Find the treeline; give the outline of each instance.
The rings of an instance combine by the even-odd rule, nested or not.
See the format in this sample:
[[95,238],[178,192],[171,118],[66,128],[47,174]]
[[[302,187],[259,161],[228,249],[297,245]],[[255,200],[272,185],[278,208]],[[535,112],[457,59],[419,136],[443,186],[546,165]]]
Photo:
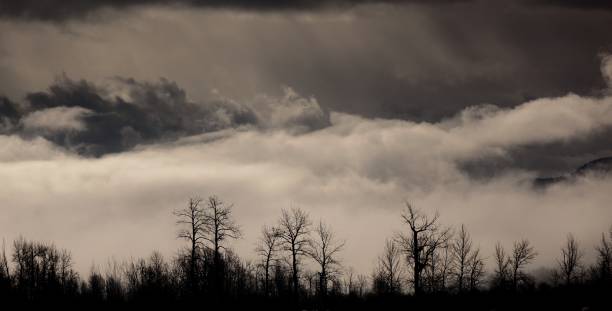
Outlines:
[[111,262],[101,271],[95,268],[86,276],[79,275],[74,269],[71,253],[54,245],[19,238],[12,243],[12,252],[8,257],[4,246],[0,258],[0,301],[37,304],[58,303],[88,306],[123,306],[147,304],[198,305],[208,307],[327,310],[335,309],[424,308],[431,309],[466,308],[482,310],[501,309],[525,309],[606,310],[612,308],[608,295],[612,293],[612,231],[603,234],[592,266],[582,261],[586,251],[570,233],[556,263],[546,280],[539,280],[528,273],[527,266],[537,257],[537,252],[527,239],[517,241],[508,249],[498,243],[493,254],[484,254],[474,242],[466,227],[451,228],[442,224],[437,214],[428,215],[408,204],[401,216],[404,224],[403,231],[387,240],[372,272],[368,275],[358,274],[351,268],[343,267],[340,256],[345,244],[324,221],[313,222],[304,210],[297,208],[282,211],[275,225],[263,227],[256,249],[257,259],[253,261],[240,259],[230,248],[231,240],[242,238],[242,233],[232,214],[232,207],[215,196],[205,199],[191,198],[185,207],[174,211],[180,239],[184,241],[184,245],[173,258],[165,258],[155,251],[149,257],[128,262]]

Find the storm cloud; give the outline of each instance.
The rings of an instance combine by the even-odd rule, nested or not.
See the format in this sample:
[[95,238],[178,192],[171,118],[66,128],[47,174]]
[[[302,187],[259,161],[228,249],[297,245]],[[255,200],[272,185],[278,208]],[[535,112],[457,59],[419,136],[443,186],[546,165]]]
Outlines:
[[[214,89],[235,99],[249,99],[261,93],[277,95],[282,85],[291,85],[298,94],[314,95],[331,110],[365,116],[434,122],[450,117],[471,105],[490,104],[502,107],[513,107],[531,99],[562,96],[569,92],[587,96],[595,95],[606,85],[598,71],[601,54],[610,51],[609,29],[612,24],[612,12],[605,10],[590,10],[562,5],[533,5],[529,2],[461,1],[437,5],[417,1],[402,4],[368,3],[337,10],[292,10],[288,12],[247,10],[228,8],[216,10],[192,9],[188,6],[138,6],[131,10],[103,10],[108,18],[94,19],[70,19],[61,24],[7,18],[0,22],[0,93],[13,98],[18,98],[33,90],[45,88],[58,73],[65,72],[72,77],[96,81],[114,76],[133,77],[139,81],[156,81],[160,76],[176,82],[195,99],[204,100]],[[61,11],[71,11],[47,1],[36,1]],[[95,2],[79,2],[77,6],[96,7]],[[14,5],[28,7],[28,1]]]
[[[473,0],[294,0],[290,1],[278,0],[134,0],[130,1],[114,0],[95,0],[91,1],[65,0],[38,1],[34,0],[8,0],[0,3],[0,16],[22,19],[34,19],[54,21],[59,21],[76,18],[89,18],[99,10],[110,9],[128,9],[133,7],[152,6],[180,6],[198,8],[254,10],[261,11],[333,9],[344,8],[367,4],[391,4],[398,5],[418,3],[439,4],[451,4],[461,2],[480,2]],[[570,0],[516,0],[518,4],[542,5],[566,7],[582,9],[611,9],[612,7],[608,1],[601,0],[574,1]]]
[[76,18],[88,18],[98,10],[109,9],[124,9],[142,6],[180,6],[198,8],[254,10],[259,11],[294,10],[310,10],[332,8],[345,8],[364,4],[381,3],[398,4],[426,2],[437,4],[458,2],[470,0],[431,0],[427,1],[421,0],[294,0],[290,1],[278,0],[139,0],[133,1],[111,0],[78,1],[45,1],[27,0],[23,1],[9,0],[0,4],[0,16],[22,19],[34,19],[54,21],[59,21]]
[[[302,97],[290,87],[283,87],[281,95],[260,94],[246,100],[238,101],[217,93],[204,101],[193,101],[177,83],[164,79],[152,82],[116,77],[97,84],[83,80],[76,81],[60,75],[47,91],[27,93],[23,102],[13,102],[4,97],[2,104],[3,133],[17,135],[23,138],[44,138],[61,149],[86,156],[97,156],[126,151],[144,145],[198,140],[200,136],[208,140],[223,134],[223,130],[250,131],[284,131],[293,135],[299,135],[331,127],[330,110],[315,97]],[[473,178],[489,178],[504,174],[509,171],[522,170],[542,176],[553,176],[565,173],[591,160],[612,155],[612,109],[609,93],[612,85],[608,76],[612,64],[610,56],[602,55],[600,73],[609,85],[593,96],[582,96],[571,93],[558,97],[535,99],[510,108],[493,105],[473,105],[448,118],[435,122],[409,122],[417,128],[426,129],[425,135],[409,138],[413,131],[398,131],[392,139],[403,140],[414,149],[412,157],[415,162],[428,162],[429,152],[418,158],[421,143],[450,159],[445,165],[456,167]],[[366,124],[368,119],[354,115],[334,112],[335,118],[345,120],[340,124],[349,124],[346,120],[360,120]],[[380,120],[378,124],[396,124],[399,120]],[[420,179],[435,173],[430,172],[415,175]],[[387,169],[371,168],[384,176]]]
[[299,133],[319,129],[329,125],[329,117],[314,98],[303,98],[287,86],[284,90],[284,95],[278,98],[264,95],[257,96],[247,105],[225,98],[198,103],[188,100],[186,92],[175,83],[164,79],[154,83],[137,81],[133,79],[117,78],[109,79],[104,86],[98,86],[84,80],[74,81],[62,75],[47,91],[29,93],[21,106],[4,98],[0,116],[4,121],[4,133],[17,133],[25,137],[40,136],[78,154],[95,156],[128,150],[137,145],[175,140],[183,137],[231,128],[250,127],[258,129],[283,128]]

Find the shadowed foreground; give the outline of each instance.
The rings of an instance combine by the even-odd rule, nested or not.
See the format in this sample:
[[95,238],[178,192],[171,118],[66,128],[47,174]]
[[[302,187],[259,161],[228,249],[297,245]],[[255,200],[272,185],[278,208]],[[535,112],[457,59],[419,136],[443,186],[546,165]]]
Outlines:
[[[528,273],[526,268],[538,254],[527,239],[518,241],[508,250],[498,243],[493,254],[485,256],[475,244],[465,226],[453,228],[441,224],[437,215],[428,215],[408,204],[401,216],[404,223],[404,231],[388,240],[371,275],[356,274],[353,269],[342,267],[338,254],[342,252],[345,242],[338,238],[330,226],[321,221],[313,224],[308,214],[300,209],[283,210],[275,226],[264,226],[256,249],[257,261],[242,260],[228,247],[231,240],[241,238],[242,232],[232,216],[232,207],[213,195],[207,199],[191,198],[185,208],[174,211],[179,231],[177,237],[186,242],[174,258],[166,258],[154,251],[150,257],[126,262],[109,261],[105,267],[92,269],[89,275],[83,277],[74,271],[70,252],[50,244],[19,238],[12,243],[8,253],[4,247],[0,259],[0,298],[7,306],[12,304],[46,306],[56,304],[64,307],[107,308],[166,306],[176,309],[183,307],[239,309],[370,310],[419,309],[436,310],[460,309],[481,310],[608,310],[612,308],[612,231],[603,235],[600,244],[595,250],[598,259],[589,267],[582,262],[585,251],[570,233],[555,266],[549,268],[545,277],[536,278]],[[489,272],[484,267],[494,267]]]

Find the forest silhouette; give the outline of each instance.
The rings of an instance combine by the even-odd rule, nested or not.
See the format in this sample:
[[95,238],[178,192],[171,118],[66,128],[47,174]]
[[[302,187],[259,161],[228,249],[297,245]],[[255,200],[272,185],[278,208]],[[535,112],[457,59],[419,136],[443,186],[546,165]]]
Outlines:
[[[529,274],[529,266],[538,254],[528,239],[517,240],[509,249],[497,242],[493,254],[484,254],[474,242],[466,226],[455,228],[442,224],[437,213],[429,214],[407,203],[400,216],[403,223],[401,232],[388,238],[370,274],[358,274],[351,268],[344,267],[340,258],[346,241],[339,238],[333,228],[322,220],[314,222],[305,210],[298,208],[283,209],[274,226],[263,226],[255,250],[256,260],[244,260],[231,250],[231,242],[244,236],[237,221],[233,216],[232,206],[214,195],[207,198],[190,198],[185,206],[173,212],[177,228],[178,252],[173,258],[166,258],[156,251],[148,257],[124,262],[111,261],[103,271],[92,269],[88,276],[76,273],[70,251],[58,248],[54,244],[28,240],[22,236],[3,248],[0,257],[0,298],[5,304],[42,305],[54,304],[84,307],[194,306],[201,309],[334,310],[366,310],[395,309],[428,310],[612,310],[609,296],[612,292],[612,230],[603,234],[596,249],[584,249],[573,235],[569,233],[556,261],[549,269],[550,275],[544,280]],[[596,259],[593,264],[587,265],[583,259],[587,252],[594,252]]]

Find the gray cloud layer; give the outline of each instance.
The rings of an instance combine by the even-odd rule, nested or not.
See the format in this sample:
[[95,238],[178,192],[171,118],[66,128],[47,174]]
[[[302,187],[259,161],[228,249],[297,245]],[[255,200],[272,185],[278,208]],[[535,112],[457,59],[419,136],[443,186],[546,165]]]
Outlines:
[[[4,98],[0,107],[3,134],[17,134],[23,137],[42,137],[66,150],[89,156],[96,156],[129,150],[139,145],[199,140],[201,136],[208,140],[224,136],[222,130],[283,130],[297,135],[326,128],[332,125],[328,112],[314,97],[302,97],[289,87],[285,87],[281,96],[261,94],[245,101],[237,101],[218,94],[204,101],[191,101],[184,90],[175,83],[164,79],[154,83],[122,78],[107,79],[104,83],[95,84],[85,81],[74,81],[62,76],[44,92],[29,93],[21,105]],[[439,141],[451,142],[454,148],[448,149],[444,143],[437,152],[453,159],[449,164],[474,178],[491,178],[516,169],[534,172],[542,176],[552,176],[562,174],[590,160],[612,155],[612,115],[608,92],[604,90],[596,97],[582,97],[572,93],[559,97],[534,100],[512,108],[505,108],[492,105],[477,105],[466,108],[456,115],[434,123],[421,123],[423,128],[431,128],[438,136],[425,145],[435,146]],[[601,73],[608,83],[612,62],[610,56],[602,56]],[[413,137],[420,144],[427,137]],[[462,155],[477,153],[477,157]],[[398,135],[397,140],[408,139]],[[427,161],[424,157],[414,161]],[[211,135],[199,135],[218,132]]]
[[[0,16],[21,19],[33,19],[53,21],[59,21],[76,18],[86,18],[103,9],[123,9],[141,6],[183,6],[201,8],[225,8],[267,11],[268,10],[296,10],[351,7],[357,5],[378,3],[395,4],[425,3],[430,4],[442,4],[462,2],[479,2],[472,0],[289,0],[161,0],[133,0],[129,1],[117,0],[91,0],[87,1],[71,0],[53,0],[49,1],[27,0],[7,0],[0,3]],[[607,0],[585,0],[581,1],[565,0],[518,0],[517,3],[546,5],[586,9],[611,9],[612,5]]]
[[200,8],[224,8],[250,10],[265,11],[288,10],[304,10],[330,8],[350,7],[361,4],[384,3],[402,4],[407,3],[448,3],[459,2],[467,0],[292,0],[288,1],[284,0],[133,0],[129,1],[117,0],[92,0],[88,1],[68,0],[43,1],[31,0],[8,0],[0,3],[0,16],[22,19],[35,19],[51,21],[59,21],[76,18],[84,18],[91,17],[97,10],[108,9],[123,9],[141,6],[182,6]]
[[468,106],[487,103],[505,107],[512,107],[530,99],[565,95],[569,91],[582,95],[594,95],[606,84],[597,70],[602,52],[610,51],[609,29],[612,24],[612,12],[600,10],[582,10],[560,6],[533,6],[515,2],[461,1],[448,5],[433,6],[423,3],[412,3],[400,6],[386,5],[362,5],[341,10],[321,11],[260,12],[233,10],[190,10],[180,7],[146,7],[135,10],[106,12],[110,18],[97,21],[70,20],[61,25],[17,20],[0,20],[0,93],[16,98],[32,90],[44,88],[56,74],[66,71],[70,76],[95,81],[116,75],[151,81],[163,76],[176,81],[195,99],[204,99],[213,88],[236,99],[252,98],[257,93],[275,94],[281,85],[291,85],[299,94],[314,95],[332,110],[372,117],[396,118],[434,122],[454,115]]
[[25,104],[20,106],[4,98],[0,107],[0,117],[3,121],[3,133],[18,133],[23,136],[40,136],[79,154],[99,156],[103,154],[128,150],[139,144],[153,143],[176,140],[183,137],[226,129],[247,126],[263,129],[282,128],[302,132],[319,129],[329,125],[329,116],[321,108],[315,99],[303,98],[289,88],[285,88],[285,95],[279,98],[260,95],[247,104],[242,104],[226,98],[198,103],[188,100],[186,93],[173,82],[163,79],[155,83],[141,82],[131,79],[113,78],[104,86],[98,86],[86,81],[74,81],[64,76],[57,79],[47,92],[28,93]]

